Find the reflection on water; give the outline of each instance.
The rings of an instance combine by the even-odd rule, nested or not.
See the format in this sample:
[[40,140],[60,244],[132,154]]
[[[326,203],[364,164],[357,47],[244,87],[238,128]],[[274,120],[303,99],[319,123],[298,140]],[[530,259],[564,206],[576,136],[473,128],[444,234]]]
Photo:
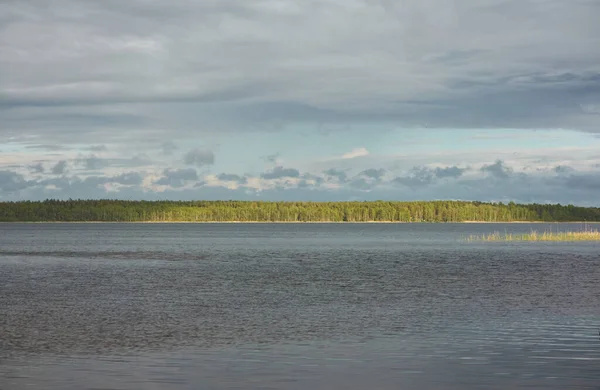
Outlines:
[[[479,388],[600,389],[600,288],[599,243],[465,243],[459,240],[464,235],[499,230],[497,225],[206,225],[76,224],[54,225],[0,224],[0,389],[174,389],[221,388],[326,389],[454,389]],[[531,225],[506,225],[499,228],[528,231]]]

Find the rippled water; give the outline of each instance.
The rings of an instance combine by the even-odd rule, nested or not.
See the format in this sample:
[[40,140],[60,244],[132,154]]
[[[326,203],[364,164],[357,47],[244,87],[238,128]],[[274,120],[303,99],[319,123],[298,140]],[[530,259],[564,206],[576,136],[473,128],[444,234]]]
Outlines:
[[[0,389],[481,389],[533,388],[546,389],[600,389],[600,243],[471,243],[460,240],[467,235],[494,231],[527,232],[533,225],[427,224],[0,224]],[[580,225],[534,225],[535,230],[580,228]]]

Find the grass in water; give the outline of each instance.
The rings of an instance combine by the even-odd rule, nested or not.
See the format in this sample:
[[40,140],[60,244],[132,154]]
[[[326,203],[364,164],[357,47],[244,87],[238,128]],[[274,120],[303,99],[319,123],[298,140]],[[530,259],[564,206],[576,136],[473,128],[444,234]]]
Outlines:
[[596,230],[585,230],[583,231],[569,231],[559,232],[545,231],[541,233],[534,231],[523,234],[517,234],[494,232],[495,233],[476,235],[471,235],[466,238],[467,241],[600,241],[600,231]]

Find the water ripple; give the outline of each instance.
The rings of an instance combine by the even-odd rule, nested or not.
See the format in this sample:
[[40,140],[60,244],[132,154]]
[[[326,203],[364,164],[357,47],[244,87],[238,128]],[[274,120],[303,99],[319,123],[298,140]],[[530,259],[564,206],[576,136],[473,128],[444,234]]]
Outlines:
[[455,233],[448,225],[431,227],[434,238],[393,243],[389,238],[403,226],[352,227],[333,225],[315,235],[309,228],[229,225],[209,234],[207,228],[185,227],[132,226],[107,228],[81,225],[55,230],[49,225],[11,230],[0,227],[0,379],[11,390],[39,386],[47,389],[94,388],[129,389],[262,388],[295,389],[301,388],[392,389],[538,388],[543,389],[598,388],[600,351],[600,310],[598,253],[589,246],[555,245],[549,248],[525,246],[463,246],[455,240]]

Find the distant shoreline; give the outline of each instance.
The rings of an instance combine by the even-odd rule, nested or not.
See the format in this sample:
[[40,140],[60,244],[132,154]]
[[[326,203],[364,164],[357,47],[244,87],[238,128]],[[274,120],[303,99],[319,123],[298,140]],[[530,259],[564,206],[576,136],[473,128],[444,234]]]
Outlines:
[[600,221],[505,221],[468,221],[446,222],[416,222],[394,221],[0,221],[0,223],[7,224],[102,224],[600,224]]
[[551,223],[579,221],[600,221],[600,208],[580,207],[569,205],[510,204],[457,201],[434,201],[391,202],[384,201],[362,202],[294,202],[210,201],[136,201],[114,200],[49,200],[41,202],[0,202],[0,220],[8,222],[57,223],[116,223],[280,223],[421,223]]

